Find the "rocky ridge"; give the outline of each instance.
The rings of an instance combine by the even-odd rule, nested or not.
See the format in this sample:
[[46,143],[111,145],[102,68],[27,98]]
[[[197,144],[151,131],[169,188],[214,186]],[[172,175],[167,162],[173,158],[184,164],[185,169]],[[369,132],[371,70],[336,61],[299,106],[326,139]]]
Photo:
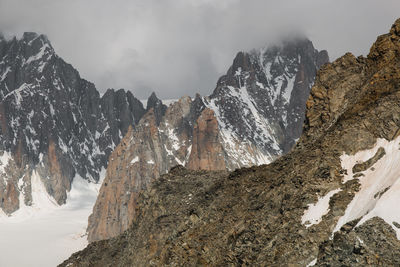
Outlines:
[[148,113],[144,116],[135,129],[129,132],[113,153],[104,183],[101,189],[92,214],[89,219],[88,232],[89,242],[112,237],[126,230],[133,220],[138,193],[161,175],[167,173],[172,166],[181,165],[194,170],[233,170],[240,167],[265,164],[288,151],[299,137],[304,117],[305,103],[318,68],[329,60],[326,51],[318,52],[308,39],[296,39],[248,53],[238,53],[227,73],[220,78],[212,95],[205,97],[198,95],[193,99],[185,97],[165,108],[155,96],[151,96],[147,104]]
[[[92,243],[84,250],[74,254],[60,266],[110,266],[259,265],[275,266],[290,265],[343,266],[399,266],[400,243],[396,235],[400,222],[388,220],[385,214],[373,213],[382,204],[388,204],[387,200],[396,196],[398,175],[386,189],[365,187],[364,179],[372,179],[386,183],[384,170],[392,169],[397,170],[393,160],[399,156],[400,102],[400,19],[395,22],[388,34],[379,36],[367,57],[358,57],[348,54],[322,67],[318,73],[307,104],[304,132],[292,151],[268,165],[240,169],[231,173],[219,172],[193,171],[178,167],[154,182],[150,187],[138,196],[136,210],[137,215],[127,231],[115,238]],[[361,163],[359,156],[369,169],[361,172],[365,177],[354,177],[352,171],[353,165]],[[356,202],[366,189],[373,189],[371,201]],[[354,220],[343,220],[352,208],[363,212]],[[399,214],[398,205],[388,207],[391,214]],[[386,155],[373,158],[381,147],[386,151]]]
[[77,71],[57,55],[46,36],[33,33],[25,33],[21,39],[14,38],[9,40],[0,37],[0,164],[0,210],[8,216],[22,207],[36,205],[31,192],[44,189],[50,202],[57,205],[65,203],[67,195],[75,176],[79,176],[91,182],[98,182],[101,170],[107,167],[108,157],[126,133],[130,125],[136,125],[145,112],[142,103],[129,92],[122,90],[109,90],[101,97],[93,84],[81,78]]

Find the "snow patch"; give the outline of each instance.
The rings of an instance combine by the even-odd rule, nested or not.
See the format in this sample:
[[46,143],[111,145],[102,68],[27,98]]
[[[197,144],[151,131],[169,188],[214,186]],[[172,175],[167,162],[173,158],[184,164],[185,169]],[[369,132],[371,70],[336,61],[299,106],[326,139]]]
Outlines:
[[302,224],[306,226],[306,228],[307,228],[315,224],[317,224],[321,222],[323,216],[327,214],[329,211],[329,202],[332,196],[341,191],[341,189],[336,189],[329,192],[324,196],[319,198],[316,204],[308,204],[308,208],[309,209],[305,210],[304,214],[301,219],[302,220]]
[[358,177],[361,186],[360,190],[356,193],[353,199],[346,209],[345,214],[339,220],[333,232],[337,231],[346,223],[358,218],[363,217],[360,221],[357,226],[361,225],[367,220],[375,216],[380,217],[393,227],[396,232],[398,239],[400,239],[400,230],[392,222],[400,223],[400,155],[399,144],[400,140],[400,136],[390,142],[384,139],[378,139],[375,145],[372,149],[357,152],[355,155],[349,155],[343,154],[341,157],[342,168],[347,169],[347,174],[342,181],[345,182],[354,179],[352,169],[355,164],[360,162],[364,162],[374,156],[379,148],[384,147],[386,154],[370,168],[361,173],[365,176]]
[[[59,264],[73,253],[86,247],[88,243],[86,233],[87,221],[88,217],[91,213],[102,182],[105,176],[105,169],[103,168],[100,173],[100,178],[99,183],[90,183],[78,176],[74,178],[71,190],[67,195],[67,204],[60,206],[54,205],[51,198],[43,192],[44,186],[40,180],[40,176],[35,172],[32,178],[32,183],[35,188],[34,201],[37,207],[38,203],[50,205],[49,209],[41,209],[27,217],[26,214],[19,214],[15,213],[8,218],[0,208],[0,251],[2,251],[2,255],[9,255],[6,257],[0,257],[0,266],[17,266],[21,267],[36,266],[55,266]],[[23,257],[19,254],[22,250],[24,253]],[[46,257],[43,256],[45,251]]]
[[11,68],[9,67],[7,67],[5,71],[0,77],[0,82],[1,82],[6,78],[8,73],[10,72]]
[[315,265],[317,262],[317,258],[316,258],[313,260],[308,264],[307,265],[306,267],[310,267]]
[[8,151],[3,151],[3,153],[0,157],[0,173],[5,173],[5,168],[8,164],[9,160],[12,158],[11,153],[7,152]]
[[135,164],[133,163],[139,162],[139,157],[137,156],[131,160],[130,164]]
[[29,64],[34,61],[36,61],[40,59],[42,59],[45,54],[46,49],[50,48],[49,43],[48,45],[47,43],[43,45],[40,50],[37,54],[28,58],[25,62],[25,64]]

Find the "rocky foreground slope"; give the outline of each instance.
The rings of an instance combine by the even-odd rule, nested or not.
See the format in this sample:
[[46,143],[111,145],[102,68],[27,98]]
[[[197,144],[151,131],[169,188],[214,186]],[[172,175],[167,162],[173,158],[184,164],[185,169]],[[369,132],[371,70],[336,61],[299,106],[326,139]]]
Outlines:
[[145,266],[242,265],[265,266],[299,265],[338,266],[399,266],[400,243],[398,239],[400,223],[398,202],[400,145],[400,19],[395,22],[388,34],[380,36],[372,47],[367,57],[358,57],[348,54],[325,66],[319,72],[307,103],[306,120],[303,134],[296,146],[291,152],[268,165],[240,169],[230,173],[221,172],[191,171],[178,166],[154,182],[151,187],[138,196],[135,219],[128,230],[116,238],[92,243],[83,251],[74,254],[60,266]]
[[101,189],[88,225],[88,240],[93,241],[113,237],[125,231],[134,219],[137,196],[139,192],[147,188],[150,183],[161,175],[167,173],[172,166],[181,165],[194,170],[231,170],[241,167],[264,164],[287,152],[300,136],[305,109],[305,103],[318,68],[329,60],[326,51],[317,51],[308,39],[296,39],[248,53],[238,53],[227,73],[220,78],[212,95],[203,98],[198,95],[193,99],[185,97],[165,108],[160,101],[152,111],[146,113],[137,126],[129,131],[111,156],[106,178]]
[[32,192],[41,192],[43,198],[56,205],[65,203],[67,194],[76,175],[92,182],[98,182],[101,170],[107,167],[109,155],[127,132],[129,125],[136,125],[146,111],[141,102],[130,93],[123,90],[109,90],[101,97],[93,84],[81,78],[75,69],[58,56],[46,36],[33,33],[25,33],[20,39],[14,38],[8,41],[0,35],[0,214],[9,215],[22,207],[33,206],[40,209],[40,199],[34,200]]

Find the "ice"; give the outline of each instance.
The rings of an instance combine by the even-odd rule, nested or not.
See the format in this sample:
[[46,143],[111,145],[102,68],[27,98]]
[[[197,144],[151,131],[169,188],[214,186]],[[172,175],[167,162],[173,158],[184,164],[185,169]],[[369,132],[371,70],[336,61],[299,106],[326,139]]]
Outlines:
[[394,226],[393,222],[400,223],[400,155],[399,144],[400,140],[400,136],[390,142],[384,139],[378,139],[375,145],[372,149],[361,151],[353,155],[341,155],[342,168],[347,169],[347,174],[343,180],[344,182],[353,179],[352,167],[359,162],[363,162],[374,156],[378,149],[382,146],[385,150],[386,154],[370,168],[363,172],[364,176],[357,178],[360,182],[361,186],[360,190],[356,193],[353,199],[346,209],[345,214],[339,220],[333,232],[338,231],[341,227],[348,222],[358,218],[363,217],[357,225],[360,225],[369,219],[375,216],[380,217],[393,227],[396,232],[398,238],[400,239],[400,229]]
[[[32,178],[33,186],[35,189],[34,197],[35,207],[24,207],[24,208],[38,209],[32,213],[22,212],[17,212],[8,218],[0,209],[0,266],[16,266],[20,267],[31,266],[56,266],[75,252],[84,248],[87,244],[86,230],[88,217],[91,213],[94,204],[102,181],[105,175],[104,168],[100,174],[101,178],[98,184],[89,183],[80,177],[76,176],[72,185],[72,189],[68,194],[66,205],[59,206],[54,204],[47,194],[43,193],[44,187],[37,173]],[[44,205],[41,209],[39,205]],[[23,256],[20,255],[23,250]]]
[[318,199],[317,203],[313,204],[309,204],[307,210],[305,210],[304,214],[301,219],[302,220],[302,224],[306,226],[307,228],[315,224],[317,224],[321,222],[323,216],[327,214],[329,211],[329,202],[332,196],[342,190],[340,189],[336,189],[329,192],[324,196]]

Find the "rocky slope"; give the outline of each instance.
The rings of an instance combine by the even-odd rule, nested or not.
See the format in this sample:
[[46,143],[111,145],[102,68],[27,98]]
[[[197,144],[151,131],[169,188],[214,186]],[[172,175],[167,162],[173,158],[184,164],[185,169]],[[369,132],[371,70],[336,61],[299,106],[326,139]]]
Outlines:
[[[288,152],[300,136],[304,119],[305,103],[307,99],[317,71],[321,66],[329,61],[327,51],[318,52],[313,46],[312,42],[306,39],[295,39],[288,41],[284,41],[278,45],[271,46],[258,50],[254,50],[249,53],[238,53],[227,73],[219,79],[215,90],[205,101],[206,106],[212,109],[217,115],[224,147],[230,158],[234,159],[237,167],[268,163],[277,157]],[[258,154],[248,153],[248,151],[258,150]]]
[[135,219],[128,230],[116,238],[92,243],[83,251],[76,253],[60,266],[181,266],[206,265],[220,266],[239,265],[271,266],[305,265],[330,266],[398,266],[400,249],[400,211],[398,207],[400,183],[399,175],[400,109],[400,19],[395,22],[388,34],[379,36],[367,57],[358,57],[348,54],[325,66],[319,71],[307,102],[306,119],[302,136],[292,151],[268,165],[240,169],[231,173],[199,171],[192,171],[179,167],[164,175],[138,196]]
[[309,40],[297,39],[249,53],[238,53],[226,75],[220,78],[212,95],[203,98],[198,95],[193,99],[185,97],[165,108],[153,94],[147,103],[147,113],[135,129],[129,132],[111,156],[111,162],[88,225],[88,240],[93,241],[108,238],[116,235],[127,229],[135,215],[135,209],[138,192],[146,188],[153,180],[166,173],[172,166],[181,165],[194,170],[231,170],[241,167],[268,163],[289,150],[300,135],[304,117],[305,103],[318,68],[329,60],[326,51],[318,52]]
[[65,204],[67,193],[76,174],[91,182],[98,182],[101,170],[107,167],[108,157],[126,133],[130,125],[136,125],[145,112],[142,103],[129,92],[109,90],[101,97],[93,84],[81,78],[77,71],[59,57],[46,37],[35,33],[25,33],[21,39],[14,38],[9,41],[0,36],[0,172],[0,211],[8,215],[23,207],[41,205],[32,196],[32,192],[45,188],[44,193],[48,195],[48,201],[57,204]]

